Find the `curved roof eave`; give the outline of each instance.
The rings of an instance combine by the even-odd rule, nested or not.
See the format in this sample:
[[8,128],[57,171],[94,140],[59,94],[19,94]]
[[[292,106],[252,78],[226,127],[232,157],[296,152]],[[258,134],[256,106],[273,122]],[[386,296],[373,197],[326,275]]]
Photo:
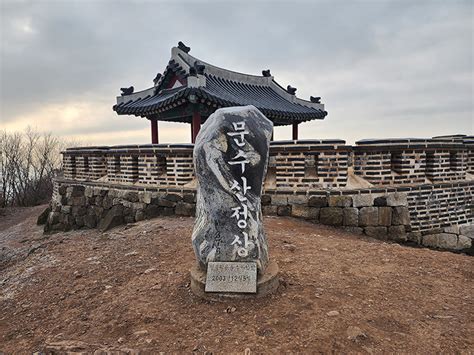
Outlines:
[[[117,97],[117,104],[113,106],[113,110],[120,114],[132,114],[139,115],[148,114],[187,94],[181,91],[183,89],[201,92],[204,99],[211,101],[220,106],[251,104],[280,120],[299,121],[304,121],[316,119],[324,119],[327,113],[324,109],[324,104],[308,101],[291,94],[275,81],[274,76],[260,76],[241,73],[221,68],[203,61],[193,56],[177,47],[173,47],[171,51],[171,57],[164,73],[155,86],[132,94]],[[191,89],[185,85],[179,88],[160,90],[161,86],[166,82],[172,73],[185,78],[196,61],[205,65],[205,76],[209,79],[214,76],[218,81],[218,85],[207,82],[204,86]],[[163,91],[177,89],[176,93],[169,95]],[[259,104],[259,97],[269,105]],[[157,97],[165,93],[164,97]]]

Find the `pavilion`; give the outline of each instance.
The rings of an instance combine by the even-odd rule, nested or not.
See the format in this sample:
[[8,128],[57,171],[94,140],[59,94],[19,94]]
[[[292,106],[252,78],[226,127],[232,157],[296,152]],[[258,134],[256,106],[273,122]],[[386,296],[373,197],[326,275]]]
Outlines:
[[320,97],[311,97],[308,101],[296,97],[296,88],[288,85],[286,89],[279,85],[274,79],[269,70],[262,70],[262,76],[244,74],[220,68],[199,60],[189,54],[190,48],[179,42],[178,46],[171,49],[171,58],[163,74],[158,73],[154,80],[154,87],[135,93],[133,86],[129,88],[122,88],[122,95],[117,97],[117,103],[112,109],[120,115],[133,115],[147,118],[151,123],[152,144],[159,144],[158,131],[158,121],[186,122],[191,124],[191,139],[193,144],[202,124],[218,108],[234,106],[254,105],[272,121],[275,126],[292,125],[292,140],[298,140],[298,124],[315,119],[324,119],[328,113],[324,109],[324,105],[320,103]]

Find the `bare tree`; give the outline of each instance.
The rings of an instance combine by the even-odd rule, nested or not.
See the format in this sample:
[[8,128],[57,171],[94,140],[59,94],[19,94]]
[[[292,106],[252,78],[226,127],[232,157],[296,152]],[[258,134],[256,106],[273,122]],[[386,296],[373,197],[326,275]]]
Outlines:
[[53,186],[52,180],[61,170],[61,157],[60,152],[68,146],[70,146],[67,141],[55,137],[50,133],[41,133],[28,127],[23,133],[16,132],[10,133],[4,131],[0,131],[0,206],[4,207],[9,205],[24,206],[30,206],[45,202],[50,198]]

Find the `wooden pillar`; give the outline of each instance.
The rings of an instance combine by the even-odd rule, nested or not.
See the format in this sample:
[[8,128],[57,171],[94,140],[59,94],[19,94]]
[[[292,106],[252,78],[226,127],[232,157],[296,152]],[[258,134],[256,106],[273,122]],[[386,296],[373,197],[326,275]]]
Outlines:
[[298,123],[294,122],[292,125],[292,139],[294,140],[298,140]]
[[151,136],[152,144],[157,144],[159,143],[158,130],[158,121],[156,120],[150,120],[151,124]]
[[271,139],[269,140],[274,141],[274,128],[272,128],[272,129]]
[[194,111],[196,112],[193,112],[191,128],[192,132],[192,143],[195,143],[196,138],[200,130],[201,124],[201,116],[199,112],[198,111]]

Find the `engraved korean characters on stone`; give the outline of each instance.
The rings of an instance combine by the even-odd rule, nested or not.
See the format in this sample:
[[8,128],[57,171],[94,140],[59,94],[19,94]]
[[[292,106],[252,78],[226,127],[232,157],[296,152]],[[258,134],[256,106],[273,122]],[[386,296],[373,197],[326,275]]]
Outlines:
[[238,122],[232,122],[233,132],[228,132],[227,135],[231,138],[228,146],[237,150],[237,154],[227,163],[230,165],[240,165],[241,171],[240,182],[233,180],[231,190],[237,197],[241,205],[232,208],[232,213],[231,218],[235,218],[238,227],[242,232],[238,234],[235,234],[231,245],[238,245],[237,253],[240,257],[244,258],[248,256],[251,251],[255,248],[255,243],[249,239],[249,236],[247,231],[248,207],[246,194],[252,187],[248,184],[247,179],[243,174],[246,172],[246,165],[250,163],[247,157],[245,149],[246,145],[245,136],[250,133],[246,128],[245,120]]
[[255,262],[210,262],[207,269],[205,292],[227,292],[250,293],[255,293],[257,290],[257,267]]
[[210,262],[255,262],[259,272],[263,272],[268,262],[268,248],[262,220],[261,207],[261,194],[268,161],[270,139],[273,125],[259,110],[252,106],[219,109],[206,119],[196,139],[193,156],[197,186],[196,219],[192,238],[194,251],[201,269],[205,269]]

